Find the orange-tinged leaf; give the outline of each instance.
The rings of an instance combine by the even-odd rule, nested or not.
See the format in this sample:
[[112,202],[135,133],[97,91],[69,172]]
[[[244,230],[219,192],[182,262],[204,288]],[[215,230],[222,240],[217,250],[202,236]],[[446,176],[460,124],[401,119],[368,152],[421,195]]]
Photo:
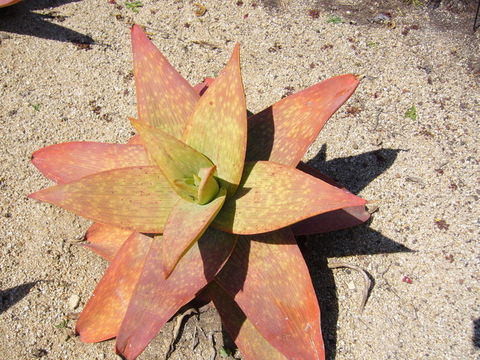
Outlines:
[[117,353],[121,354],[129,360],[134,359],[139,355],[166,322],[184,305],[194,298],[195,294],[213,279],[230,255],[236,243],[236,236],[208,229],[206,233],[195,243],[180,261],[175,270],[168,279],[163,279],[161,259],[161,237],[155,238],[144,266],[143,271],[131,301],[117,337],[116,346]]
[[[206,168],[211,168],[213,165],[209,159],[199,152],[172,136],[161,130],[131,119],[133,126],[137,129],[148,152],[172,187],[177,193],[181,197],[190,201],[195,201],[198,190],[193,183],[192,175],[198,175],[201,169]],[[185,184],[186,179],[192,180],[192,184]]]
[[152,238],[139,233],[133,233],[122,246],[99,283],[90,299],[83,310],[76,324],[76,332],[80,334],[81,341],[86,342],[96,342],[105,340],[116,336],[139,278],[149,249],[152,241]]
[[366,210],[364,205],[358,206],[348,207],[315,216],[292,225],[292,229],[295,235],[309,235],[341,230],[360,225],[367,221],[370,217],[370,215]]
[[170,213],[164,228],[163,238],[160,243],[161,262],[164,278],[169,277],[177,264],[191,246],[201,237],[215,217],[225,201],[226,190],[222,189],[214,200],[207,204],[201,205],[180,199]]
[[229,260],[220,273],[216,276],[216,281],[236,302],[259,333],[288,359],[302,359],[317,360],[324,359],[324,349],[320,325],[320,311],[308,270],[291,230],[287,228],[266,234],[239,237],[236,247]]
[[46,177],[58,183],[68,183],[98,172],[119,168],[138,166],[145,166],[149,165],[147,156],[144,148],[139,146],[91,142],[69,142],[49,146],[36,151],[32,156],[32,162],[42,173]]
[[217,173],[222,187],[226,187],[229,197],[234,193],[240,181],[245,157],[247,129],[245,97],[241,78],[239,48],[237,43],[230,60],[219,76],[208,88],[201,97],[187,126],[184,137],[185,142],[209,158],[217,167]]
[[239,349],[242,355],[242,359],[247,360],[289,360],[270,344],[257,330],[238,306],[224,290],[213,281],[206,287],[206,294],[213,302],[220,315],[223,324],[226,330],[230,335]]
[[339,184],[332,178],[322,173],[321,171],[314,167],[302,161],[301,161],[297,164],[296,168],[306,173],[326,182],[336,187],[346,190],[346,188],[345,188]]
[[[143,143],[141,139],[140,135],[136,134],[129,139],[127,143],[129,145],[142,145],[143,147]],[[132,119],[134,118],[129,118]]]
[[[72,182],[88,175],[117,168],[149,165],[147,154],[142,146],[130,146],[118,144],[91,142],[69,142],[49,146],[35,152],[32,156],[32,163],[48,178],[60,184]],[[91,226],[87,232],[86,237],[87,243],[82,245],[89,248],[110,262],[120,247],[132,233],[133,231],[97,223]]]
[[133,25],[132,30],[132,42],[138,113],[141,120],[164,131],[177,138],[181,138],[185,128],[185,123],[191,115],[199,96],[190,85],[170,64],[166,59],[147,37],[138,25]]
[[107,171],[84,177],[75,182],[54,186],[29,195],[29,197],[56,205],[82,216],[101,223],[118,226],[141,232],[152,233],[162,232],[166,220],[178,197],[171,189],[167,181],[157,167],[132,167]]
[[[308,235],[340,230],[359,225],[365,222],[370,218],[370,214],[366,210],[365,205],[349,207],[329,212],[312,217],[292,225],[292,228],[295,235]],[[315,168],[304,163],[300,162],[297,166],[298,169],[339,188],[347,191],[345,188],[338,184],[332,179],[325,175]]]
[[15,4],[21,1],[22,0],[0,0],[0,8],[10,6]]
[[279,101],[272,106],[249,118],[248,125],[248,137],[247,160],[251,161],[262,160],[268,160],[291,166],[296,166],[303,156],[310,145],[315,139],[326,122],[341,105],[349,98],[359,83],[358,76],[347,74],[328,79]]
[[112,261],[115,255],[126,240],[132,235],[133,231],[131,230],[109,225],[106,225],[98,223],[94,223],[88,230],[85,236],[87,243],[83,244],[82,245],[90,249],[107,260],[108,261]]
[[231,198],[227,200],[212,225],[221,230],[237,234],[256,234],[276,230],[313,216],[330,211],[352,206],[364,205],[366,201],[356,196],[293,168],[271,162],[259,161],[245,164],[245,169],[241,184],[236,194]]
[[213,83],[214,79],[209,77],[207,77],[202,82],[198,84],[193,87],[194,91],[201,96],[202,96],[209,86]]

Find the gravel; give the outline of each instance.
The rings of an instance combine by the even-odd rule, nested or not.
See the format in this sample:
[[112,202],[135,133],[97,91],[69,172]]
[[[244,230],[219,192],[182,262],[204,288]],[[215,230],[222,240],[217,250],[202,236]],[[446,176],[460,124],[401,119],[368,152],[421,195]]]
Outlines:
[[[0,306],[0,359],[115,359],[112,341],[85,345],[75,337],[65,341],[65,329],[73,331],[74,321],[65,317],[72,310],[81,311],[108,264],[74,242],[84,234],[90,223],[58,208],[26,199],[27,194],[51,184],[30,165],[31,152],[50,144],[76,140],[125,142],[133,132],[126,118],[136,115],[129,34],[131,23],[144,25],[157,46],[192,84],[219,73],[236,40],[242,44],[242,65],[248,108],[255,113],[287,94],[295,92],[328,77],[349,72],[365,75],[360,87],[345,106],[338,111],[309,150],[305,159],[361,196],[376,201],[378,208],[368,226],[309,238],[301,244],[321,302],[323,330],[329,359],[478,359],[480,355],[480,305],[479,198],[480,194],[479,149],[479,41],[480,31],[472,35],[475,1],[466,1],[464,9],[452,11],[443,6],[435,10],[412,6],[400,1],[292,1],[284,0],[242,1],[200,1],[207,11],[198,17],[192,2],[144,0],[137,13],[127,8],[123,2],[86,0],[77,2],[60,1],[47,8],[47,1],[27,1],[0,11],[0,125],[3,130],[0,145]],[[210,341],[202,336],[195,350],[190,349],[195,325],[214,332],[217,354],[224,342],[217,314],[210,310],[188,320],[172,359],[208,359],[211,353]],[[375,281],[363,314],[357,312],[363,279],[354,272],[328,270],[327,260],[347,262],[364,268]],[[170,322],[139,359],[158,359],[167,351],[172,329]],[[406,114],[414,105],[416,116]]]

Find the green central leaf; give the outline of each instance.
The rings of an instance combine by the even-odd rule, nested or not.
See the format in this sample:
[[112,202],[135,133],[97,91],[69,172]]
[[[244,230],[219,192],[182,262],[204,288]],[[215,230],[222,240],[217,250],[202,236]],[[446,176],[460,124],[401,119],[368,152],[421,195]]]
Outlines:
[[200,169],[198,179],[198,203],[201,205],[207,204],[209,202],[218,194],[219,190],[219,186],[217,182],[214,177],[214,174],[216,170],[216,166],[211,166],[213,167]]
[[132,125],[137,129],[148,152],[169,182],[172,188],[179,196],[188,201],[192,202],[205,204],[212,200],[217,193],[219,188],[217,183],[213,175],[215,171],[215,167],[207,157],[174,137],[157,128],[152,127],[135,119],[131,119]]

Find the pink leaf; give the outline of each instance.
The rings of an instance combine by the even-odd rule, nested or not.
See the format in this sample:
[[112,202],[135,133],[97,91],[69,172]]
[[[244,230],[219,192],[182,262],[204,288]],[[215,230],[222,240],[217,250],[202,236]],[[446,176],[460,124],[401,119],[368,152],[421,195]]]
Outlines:
[[133,233],[122,246],[110,265],[81,314],[76,325],[76,330],[80,335],[81,341],[88,342],[96,342],[105,340],[116,336],[136,285],[140,276],[146,257],[153,238],[137,233]]
[[132,41],[137,101],[139,120],[158,128],[179,139],[182,137],[186,123],[192,113],[199,96],[185,79],[177,72],[149,39],[138,25],[133,25],[132,30]]
[[320,312],[314,289],[312,285],[307,267],[290,228],[261,235],[245,236],[239,237],[237,245],[228,262],[216,278],[217,283],[232,297],[261,335],[273,346],[289,359],[324,359],[324,350],[320,324]]
[[140,146],[91,142],[69,142],[49,146],[36,151],[32,156],[32,162],[42,173],[46,177],[60,184],[72,182],[77,180],[85,176],[112,169],[136,166],[146,166],[150,165],[144,148]]
[[356,88],[359,82],[358,77],[353,75],[347,74],[328,79],[279,101],[272,106],[249,118],[248,125],[248,137],[247,160],[251,161],[262,160],[267,160],[291,166],[296,166],[303,156],[310,145],[316,138],[326,122],[339,107],[349,98]]
[[231,198],[227,200],[212,225],[220,230],[238,234],[254,234],[276,230],[313,216],[346,207],[361,205],[365,204],[365,200],[304,173],[299,170],[287,166],[265,161],[260,161],[245,164],[245,170],[242,182],[236,194]]
[[177,265],[175,270],[167,280],[163,278],[161,258],[161,237],[155,237],[140,278],[117,337],[116,348],[117,352],[130,360],[135,359],[144,349],[165,323],[184,305],[194,298],[196,293],[213,279],[231,253],[236,243],[236,237],[228,234],[209,229],[199,241],[194,244]]

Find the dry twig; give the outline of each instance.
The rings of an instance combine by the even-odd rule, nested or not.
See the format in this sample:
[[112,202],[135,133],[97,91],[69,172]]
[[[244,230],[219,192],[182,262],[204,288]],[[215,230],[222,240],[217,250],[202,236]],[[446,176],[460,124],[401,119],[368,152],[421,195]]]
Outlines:
[[165,356],[165,360],[168,360],[171,354],[175,349],[175,344],[179,335],[181,327],[183,320],[186,316],[190,315],[193,313],[197,313],[196,309],[192,308],[190,308],[181,314],[176,318],[176,322],[173,331],[173,336],[169,346],[169,348]]
[[359,310],[360,313],[362,313],[365,307],[369,294],[370,289],[372,284],[371,280],[365,270],[355,265],[345,263],[341,262],[332,262],[328,264],[329,269],[340,268],[348,268],[359,272],[363,275],[364,279],[364,287],[362,293],[362,298]]

